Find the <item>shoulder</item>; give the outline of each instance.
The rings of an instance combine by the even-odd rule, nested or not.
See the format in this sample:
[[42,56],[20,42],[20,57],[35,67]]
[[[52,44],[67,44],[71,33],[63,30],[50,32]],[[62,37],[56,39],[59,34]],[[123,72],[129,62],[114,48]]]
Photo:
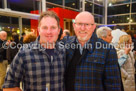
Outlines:
[[65,36],[61,42],[67,43],[71,43],[75,41],[76,40],[76,36],[66,36],[66,38]]
[[28,53],[32,52],[35,48],[36,47],[38,46],[34,44],[36,43],[32,42],[31,43],[25,44],[23,44],[19,50],[19,53],[22,54]]
[[106,50],[106,49],[109,50],[113,50],[111,49],[115,50],[114,46],[111,44],[99,38],[98,38],[96,42],[96,47],[100,46],[102,50],[103,49]]

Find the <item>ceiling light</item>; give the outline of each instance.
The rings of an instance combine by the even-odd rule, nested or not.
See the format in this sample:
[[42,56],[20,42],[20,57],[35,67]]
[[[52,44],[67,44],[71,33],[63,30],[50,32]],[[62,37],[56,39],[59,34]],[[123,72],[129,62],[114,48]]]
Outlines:
[[131,20],[130,18],[130,22],[133,22],[132,18]]
[[128,7],[129,7],[129,4],[125,5]]
[[129,18],[128,16],[127,20],[131,19]]
[[112,3],[109,3],[109,6],[112,6]]
[[72,3],[73,7],[75,4],[76,3]]

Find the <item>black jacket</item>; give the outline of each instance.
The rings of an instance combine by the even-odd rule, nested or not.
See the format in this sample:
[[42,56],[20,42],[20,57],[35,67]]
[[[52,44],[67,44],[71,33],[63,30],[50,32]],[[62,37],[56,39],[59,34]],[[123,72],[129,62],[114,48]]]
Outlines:
[[6,48],[3,47],[4,44],[5,46],[6,41],[2,41],[0,38],[0,62],[3,62],[1,61],[6,60]]

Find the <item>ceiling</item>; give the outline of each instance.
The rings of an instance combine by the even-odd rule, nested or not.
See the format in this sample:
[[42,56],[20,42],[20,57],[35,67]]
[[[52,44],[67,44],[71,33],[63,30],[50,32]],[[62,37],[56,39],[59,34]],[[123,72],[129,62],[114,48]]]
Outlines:
[[[40,0],[7,0],[8,3],[14,5],[19,5],[21,7],[32,8],[35,3],[39,1],[42,1]],[[131,0],[108,0],[109,3],[113,3],[124,2],[128,2]],[[63,3],[61,2],[64,0],[45,0],[48,1],[53,2],[57,4]],[[68,3],[76,1],[77,0],[65,0],[66,3]],[[103,0],[95,0],[93,1],[99,2],[103,2]],[[0,2],[4,1],[5,0],[0,0]],[[93,0],[89,0],[87,1],[91,1]]]

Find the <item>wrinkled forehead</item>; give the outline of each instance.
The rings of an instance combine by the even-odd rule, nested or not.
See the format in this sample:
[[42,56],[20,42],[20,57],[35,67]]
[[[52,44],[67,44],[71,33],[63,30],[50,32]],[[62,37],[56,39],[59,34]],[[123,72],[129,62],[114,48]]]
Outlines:
[[3,37],[3,36],[7,36],[7,33],[2,31],[1,33],[0,31],[0,36]]
[[94,18],[92,14],[87,12],[83,12],[79,14],[78,14],[75,19],[75,22],[88,23],[95,23]]

